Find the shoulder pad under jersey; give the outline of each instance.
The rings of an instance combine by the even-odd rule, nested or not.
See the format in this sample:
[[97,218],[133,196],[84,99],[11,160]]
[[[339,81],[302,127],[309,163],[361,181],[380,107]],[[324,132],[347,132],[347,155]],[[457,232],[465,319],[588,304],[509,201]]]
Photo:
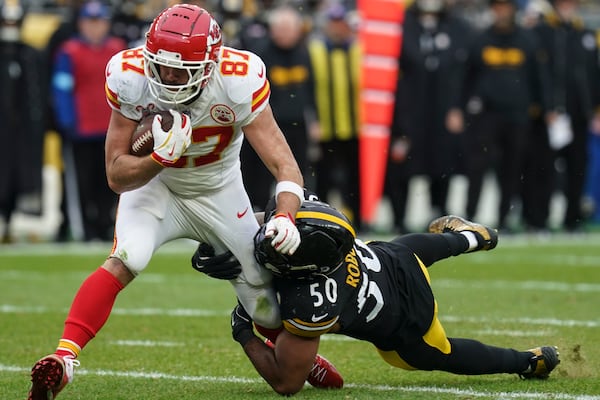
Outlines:
[[142,46],[131,49],[128,49],[115,54],[107,64],[105,72],[106,80],[106,94],[108,102],[112,109],[121,110],[121,104],[134,104],[139,103],[145,92],[148,84],[147,79],[144,74],[143,65]]
[[250,113],[257,111],[261,111],[267,106],[270,93],[270,86],[266,76],[266,68],[261,58],[257,55],[248,51],[235,49],[228,47],[221,48],[221,55],[219,63],[219,72],[222,76],[226,87],[226,93],[233,103],[240,104],[250,104]]

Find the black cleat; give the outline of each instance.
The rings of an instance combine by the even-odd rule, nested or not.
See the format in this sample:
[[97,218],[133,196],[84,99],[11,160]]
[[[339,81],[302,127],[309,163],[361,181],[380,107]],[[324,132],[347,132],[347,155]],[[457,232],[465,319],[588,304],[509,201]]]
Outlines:
[[530,359],[530,367],[524,372],[518,375],[523,379],[547,379],[550,373],[560,362],[558,350],[556,346],[544,346],[527,350],[534,354]]

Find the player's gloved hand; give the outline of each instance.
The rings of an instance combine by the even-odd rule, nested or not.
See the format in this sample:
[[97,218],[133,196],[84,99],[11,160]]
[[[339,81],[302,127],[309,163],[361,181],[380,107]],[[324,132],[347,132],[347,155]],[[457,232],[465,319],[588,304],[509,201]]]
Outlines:
[[241,272],[241,266],[238,260],[233,255],[231,251],[227,251],[219,255],[215,255],[215,250],[210,244],[204,243],[200,243],[191,260],[192,266],[194,269],[207,275],[213,278],[227,280],[232,280],[237,278]]
[[272,245],[274,249],[283,254],[293,254],[301,243],[300,234],[295,224],[294,218],[288,214],[278,213],[267,222],[265,233],[265,237],[268,238],[272,237],[271,245]]
[[256,337],[254,333],[253,328],[252,320],[242,305],[238,301],[238,303],[231,313],[231,319],[232,335],[234,340],[238,342],[243,346],[250,340],[255,337]]
[[186,114],[180,113],[174,110],[169,110],[173,117],[173,123],[171,129],[166,132],[161,128],[162,119],[160,115],[155,115],[152,126],[152,132],[154,139],[154,146],[152,156],[153,159],[166,167],[169,167],[176,163],[187,149],[191,143],[192,126],[190,118]]

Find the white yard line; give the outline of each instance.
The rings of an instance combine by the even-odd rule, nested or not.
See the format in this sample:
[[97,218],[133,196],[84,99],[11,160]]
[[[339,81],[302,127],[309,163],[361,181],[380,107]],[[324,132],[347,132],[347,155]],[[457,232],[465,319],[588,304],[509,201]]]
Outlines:
[[113,341],[109,341],[109,344],[120,346],[143,347],[180,347],[185,346],[185,343],[181,342],[158,341],[146,340],[115,340]]
[[[570,283],[562,281],[532,280],[522,280],[516,281],[495,279],[477,280],[467,279],[435,278],[431,279],[433,288],[464,289],[506,290],[543,291],[593,293],[600,293],[600,284],[587,282],[574,282]],[[21,282],[44,281],[48,281],[48,272],[44,272],[10,269],[5,270],[0,270],[0,281],[4,282],[13,281]],[[182,279],[189,280],[189,276],[179,273],[174,272],[161,274],[161,273],[146,272],[140,275],[136,280],[136,284],[160,284],[174,280]],[[88,276],[90,272],[60,272],[61,280],[75,280],[80,282]],[[600,266],[600,256],[597,263],[592,265]],[[207,281],[214,283],[214,281]]]
[[[600,396],[590,395],[582,395],[556,392],[548,393],[538,392],[534,393],[530,392],[506,392],[478,391],[470,389],[429,386],[400,386],[380,385],[354,384],[350,383],[343,386],[347,388],[354,388],[377,391],[389,391],[415,393],[426,393],[501,399],[544,399],[567,400],[600,400]],[[166,374],[159,372],[118,371],[104,370],[89,370],[81,368],[77,370],[77,375],[102,376],[142,379],[160,379],[191,382],[204,382],[252,384],[264,382],[262,379],[234,377],[202,376],[178,375]],[[30,368],[25,368],[16,366],[0,364],[0,372],[11,372],[20,373],[29,372]]]
[[[483,323],[488,324],[493,324],[497,323],[506,324],[540,325],[546,326],[589,328],[596,328],[600,327],[600,320],[567,320],[548,318],[501,318],[497,317],[491,318],[475,316],[463,316],[443,315],[439,318],[444,322],[458,323],[465,322],[479,324]],[[196,317],[230,316],[230,311],[226,310],[190,309],[137,308],[132,309],[116,308],[112,310],[112,315],[147,316]],[[6,304],[0,304],[0,314],[35,314],[52,312],[57,313],[66,313],[69,309],[50,308],[42,306],[25,306]]]
[[438,279],[432,278],[432,285],[434,288],[463,289],[507,290],[544,291],[567,292],[578,292],[583,293],[600,292],[600,284],[586,282],[572,283],[568,283],[561,281],[545,281],[523,280],[516,281],[502,280],[482,280],[460,279]]

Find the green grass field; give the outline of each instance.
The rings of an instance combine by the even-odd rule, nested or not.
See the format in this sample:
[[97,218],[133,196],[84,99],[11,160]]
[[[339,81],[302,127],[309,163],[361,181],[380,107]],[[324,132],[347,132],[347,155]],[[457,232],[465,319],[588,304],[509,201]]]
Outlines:
[[[476,338],[489,344],[525,349],[540,345],[559,345],[562,362],[547,381],[521,381],[516,375],[460,376],[439,372],[410,372],[393,368],[380,359],[370,344],[332,335],[322,341],[320,353],[333,362],[345,378],[345,387],[338,391],[322,391],[308,386],[294,397],[301,399],[600,399],[600,235],[540,239],[521,237],[501,238],[498,248],[490,252],[469,254],[439,262],[430,269],[432,283],[440,308],[440,317],[449,336]],[[230,338],[229,313],[235,303],[234,293],[228,283],[209,279],[192,270],[188,262],[195,247],[188,242],[178,242],[161,249],[143,274],[119,295],[112,314],[104,328],[82,353],[74,382],[61,393],[59,399],[180,399],[280,399],[255,371],[238,344]],[[111,245],[46,245],[0,246],[0,399],[25,399],[29,385],[29,370],[38,358],[53,351],[62,332],[63,322],[73,296],[83,279],[101,263]]]

